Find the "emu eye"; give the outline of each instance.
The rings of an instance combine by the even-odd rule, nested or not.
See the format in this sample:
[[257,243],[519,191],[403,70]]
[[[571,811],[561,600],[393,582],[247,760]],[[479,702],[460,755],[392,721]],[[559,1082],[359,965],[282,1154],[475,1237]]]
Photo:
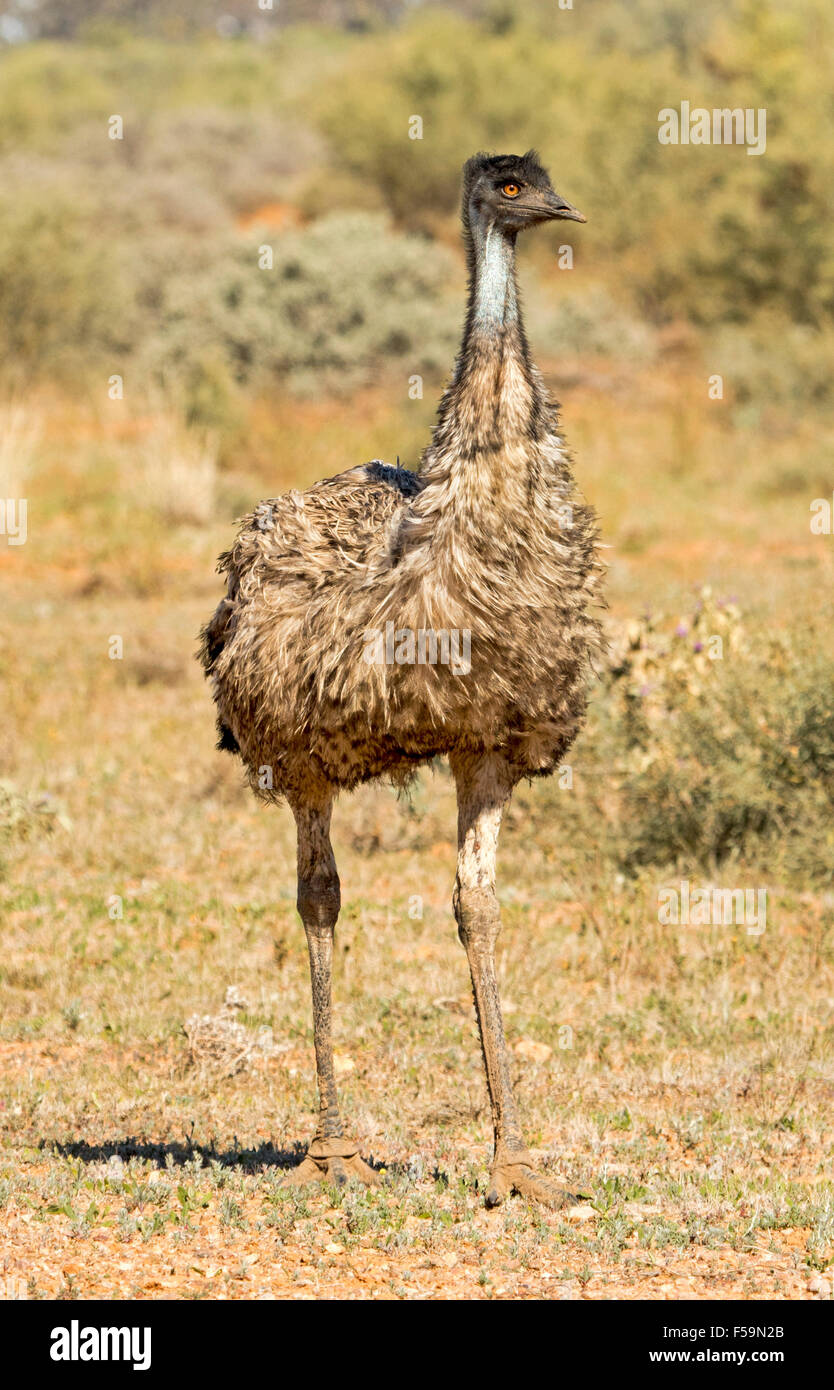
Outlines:
[[509,182],[503,185],[501,190],[504,195],[509,198],[515,198],[519,195],[520,191],[519,185],[513,182]]

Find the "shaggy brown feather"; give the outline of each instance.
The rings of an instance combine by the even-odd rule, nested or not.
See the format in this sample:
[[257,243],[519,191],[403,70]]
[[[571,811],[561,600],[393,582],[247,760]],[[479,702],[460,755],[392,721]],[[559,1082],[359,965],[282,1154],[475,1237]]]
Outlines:
[[[443,396],[434,433],[417,474],[374,461],[297,492],[263,502],[242,521],[236,541],[219,563],[228,576],[228,592],[203,632],[201,655],[218,705],[221,742],[237,747],[258,792],[270,798],[320,779],[338,789],[383,776],[402,782],[419,762],[460,749],[502,753],[519,777],[552,772],[583,721],[590,664],[599,645],[599,625],[591,611],[600,573],[594,513],[576,491],[554,404],[529,358],[520,317],[497,333],[482,331],[470,312],[452,382]],[[457,674],[450,664],[372,664],[364,659],[368,632],[383,631],[389,621],[397,631],[471,631],[471,671]],[[261,786],[265,766],[272,769],[272,789]]]

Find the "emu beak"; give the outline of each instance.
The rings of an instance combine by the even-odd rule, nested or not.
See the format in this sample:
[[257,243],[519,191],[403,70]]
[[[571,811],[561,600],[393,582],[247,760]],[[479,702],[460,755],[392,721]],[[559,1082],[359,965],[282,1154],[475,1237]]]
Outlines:
[[584,223],[588,220],[580,211],[555,192],[545,194],[546,200],[544,210],[546,216],[550,219],[566,219]]

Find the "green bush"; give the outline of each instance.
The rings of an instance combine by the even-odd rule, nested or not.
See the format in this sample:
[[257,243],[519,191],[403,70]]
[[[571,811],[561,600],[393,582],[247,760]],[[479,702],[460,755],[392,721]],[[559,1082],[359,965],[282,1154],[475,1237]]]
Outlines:
[[132,329],[129,299],[120,271],[122,248],[97,234],[94,210],[58,192],[42,192],[3,202],[0,208],[0,335],[3,339],[6,374],[19,380],[33,374],[73,372],[80,356],[87,366],[92,360],[118,371],[121,358],[130,350]]
[[[550,305],[537,294],[528,299],[531,335],[541,351],[650,354],[652,341],[642,326],[682,318],[705,327],[737,403],[823,403],[831,399],[830,319],[834,303],[834,258],[827,230],[834,220],[834,141],[830,137],[831,92],[826,57],[834,43],[834,15],[827,0],[709,0],[695,9],[683,0],[636,0],[627,14],[616,0],[596,0],[575,13],[558,11],[550,0],[490,0],[482,5],[428,7],[405,22],[350,35],[322,26],[280,24],[272,41],[160,42],[123,29],[87,42],[21,44],[0,53],[0,323],[21,372],[86,371],[118,358],[152,372],[180,363],[202,397],[204,373],[227,387],[280,373],[300,389],[351,386],[383,363],[447,366],[454,343],[439,278],[402,261],[402,292],[386,293],[360,263],[355,272],[373,297],[373,310],[343,289],[354,330],[319,323],[314,306],[340,303],[334,272],[355,273],[350,253],[305,251],[298,299],[275,270],[271,286],[247,281],[249,248],[235,242],[235,224],[268,202],[290,203],[313,219],[312,239],[332,214],[388,210],[401,226],[447,239],[456,222],[461,163],[475,150],[539,147],[557,186],[588,215],[588,227],[558,229],[581,258],[583,288]],[[686,98],[695,106],[767,108],[767,154],[754,158],[737,146],[660,146],[656,114]],[[387,256],[395,242],[378,232],[359,235],[367,254]],[[117,9],[96,4],[89,10],[139,22],[133,0]],[[124,117],[124,140],[107,140],[107,120],[114,112]],[[208,338],[188,345],[187,324],[198,323]],[[423,120],[422,139],[408,139],[412,116]],[[86,0],[66,20],[73,35]],[[529,250],[544,256],[544,235]]]
[[[408,373],[435,373],[449,367],[459,328],[460,306],[442,297],[451,275],[451,257],[427,240],[396,234],[381,214],[337,213],[303,230],[277,237],[254,228],[245,243],[238,240],[216,253],[210,265],[191,265],[169,280],[167,293],[158,310],[158,333],[146,343],[145,358],[149,368],[170,378],[192,371],[197,358],[211,350],[220,355],[235,383],[259,387],[277,378],[298,392],[343,392],[393,369]],[[272,269],[259,267],[260,247],[272,247]]]
[[547,805],[557,823],[553,834],[606,847],[607,855],[631,875],[646,867],[710,873],[729,862],[759,863],[771,877],[829,885],[834,879],[834,666],[822,633],[807,633],[793,645],[765,630],[747,630],[735,605],[703,591],[693,612],[676,622],[655,616],[627,624],[614,638],[611,667],[592,700],[588,727],[570,760],[576,769],[575,795],[547,791]]
[[550,357],[597,355],[641,361],[651,359],[655,350],[654,335],[649,325],[620,306],[602,286],[559,294],[545,290],[534,281],[535,289],[525,295],[525,321],[535,353]]
[[744,325],[724,325],[711,335],[705,356],[710,370],[723,374],[727,393],[742,406],[774,404],[797,408],[822,404],[831,399],[834,376],[834,332],[831,328],[819,330],[805,324],[792,324],[773,314],[761,314]]
[[[653,21],[635,44],[635,18],[620,16],[607,4],[585,22],[540,14],[533,24],[511,12],[505,24],[479,27],[453,15],[429,11],[398,32],[369,40],[315,102],[319,120],[335,153],[334,165],[380,190],[393,213],[408,226],[431,226],[457,204],[461,163],[474,150],[540,148],[560,190],[589,215],[581,243],[631,285],[639,310],[660,321],[681,315],[699,323],[743,322],[766,307],[798,322],[822,326],[834,308],[834,259],[826,232],[834,216],[834,140],[808,140],[808,129],[828,130],[831,98],[826,56],[834,42],[834,15],[822,0],[785,0],[709,8],[691,21],[680,2],[643,4],[643,15]],[[742,146],[659,145],[657,112],[686,98],[693,107],[767,109],[767,153],[751,157]],[[625,64],[616,38],[628,22],[633,56]],[[423,120],[423,139],[409,139],[408,122],[416,114]]]
[[[237,389],[275,385],[276,378],[298,392],[344,392],[389,370],[438,375],[450,367],[459,328],[461,297],[445,298],[456,266],[448,252],[424,238],[407,237],[390,229],[385,214],[337,213],[294,232],[254,227],[237,232],[227,201],[253,202],[260,167],[262,196],[268,201],[290,160],[279,154],[239,161],[233,177],[235,121],[215,121],[195,113],[140,159],[129,177],[100,168],[93,154],[77,167],[77,188],[68,169],[47,159],[9,157],[1,163],[8,195],[0,209],[0,328],[6,348],[4,370],[6,377],[41,375],[76,380],[97,374],[132,373],[135,384],[168,384],[183,392],[186,415],[214,427],[234,414]],[[217,136],[218,147],[200,179],[187,183],[178,175],[176,138],[193,152]],[[259,268],[259,247],[273,247],[273,269]]]
[[[453,15],[432,11],[397,33],[366,42],[313,105],[337,158],[336,165],[380,189],[393,213],[406,225],[421,227],[458,210],[461,164],[476,150],[539,147],[561,191],[593,216],[597,234],[606,245],[635,245],[645,234],[646,205],[640,189],[663,165],[654,113],[648,113],[646,91],[663,94],[663,78],[671,75],[671,60],[663,54],[624,66],[618,53],[589,53],[574,36],[545,39],[532,27],[521,23],[504,32],[486,31]],[[422,139],[409,139],[409,119],[416,114],[423,120]]]
[[28,795],[19,791],[12,783],[5,779],[0,781],[0,846],[16,839],[27,839],[41,833],[50,834],[58,828],[70,829],[70,823],[64,813],[52,797],[47,793]]

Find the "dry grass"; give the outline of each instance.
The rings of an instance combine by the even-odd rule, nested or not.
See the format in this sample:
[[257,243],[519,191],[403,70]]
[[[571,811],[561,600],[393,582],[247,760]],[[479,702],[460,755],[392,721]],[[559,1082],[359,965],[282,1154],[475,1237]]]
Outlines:
[[131,476],[137,503],[169,524],[206,525],[215,514],[217,499],[217,444],[209,433],[188,428],[170,409],[156,415],[136,459],[136,449],[128,450],[124,466]]
[[35,455],[41,434],[41,420],[37,411],[20,399],[9,399],[0,403],[0,497],[5,499],[25,497]]
[[[389,1174],[381,1192],[283,1191],[279,1178],[312,1131],[315,1098],[306,950],[296,915],[291,816],[255,805],[232,761],[215,753],[211,703],[190,653],[218,589],[212,566],[231,529],[212,512],[200,530],[135,510],[131,479],[114,489],[113,458],[147,459],[147,432],[123,417],[90,422],[64,404],[50,413],[27,545],[1,552],[8,634],[0,650],[6,716],[0,729],[0,771],[28,806],[48,791],[55,816],[0,841],[4,911],[0,1195],[4,1205],[4,1276],[25,1280],[32,1297],[825,1297],[834,1253],[831,1110],[832,904],[824,894],[769,883],[768,931],[758,939],[729,928],[674,930],[658,924],[654,877],[616,878],[604,844],[556,842],[546,786],[521,789],[507,822],[500,862],[504,923],[499,959],[518,1091],[530,1143],[543,1166],[591,1197],[594,1216],[581,1222],[512,1201],[494,1214],[481,1204],[489,1153],[488,1113],[465,965],[448,904],[454,870],[454,798],[445,772],[423,774],[410,804],[369,787],[338,806],[333,836],[344,889],[335,974],[337,1044],[345,1113],[365,1152]],[[588,491],[605,514],[614,616],[676,601],[689,585],[708,580],[737,593],[758,621],[793,627],[831,591],[831,539],[809,536],[807,502],[820,491],[796,478],[812,423],[793,437],[735,430],[684,374],[576,385],[566,398],[566,423]],[[287,415],[259,408],[235,463],[217,482],[222,512],[377,453],[413,461],[431,403],[387,407],[371,395],[341,407],[296,407],[293,434],[276,450]],[[246,1004],[231,1011],[246,1066],[205,1064],[186,1021],[216,1014],[229,985]],[[123,660],[108,658],[111,635],[123,637]],[[256,1047],[271,1028],[273,1049]]]

